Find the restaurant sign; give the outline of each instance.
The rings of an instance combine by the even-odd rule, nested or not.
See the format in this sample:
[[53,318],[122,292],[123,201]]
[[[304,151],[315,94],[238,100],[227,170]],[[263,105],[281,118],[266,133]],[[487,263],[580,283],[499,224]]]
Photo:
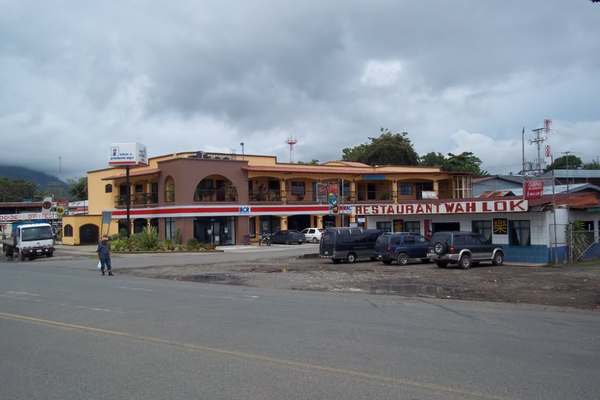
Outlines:
[[379,205],[354,205],[352,215],[412,215],[443,214],[465,214],[488,213],[517,212],[524,212],[528,211],[528,201],[520,199],[518,200],[476,201],[453,202],[430,204],[421,204],[417,203],[409,204]]

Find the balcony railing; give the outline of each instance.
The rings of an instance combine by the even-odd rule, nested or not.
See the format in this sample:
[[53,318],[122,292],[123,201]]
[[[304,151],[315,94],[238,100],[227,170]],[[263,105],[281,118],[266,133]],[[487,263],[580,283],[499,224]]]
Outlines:
[[[155,193],[135,193],[130,195],[130,206],[137,206],[154,205],[158,203],[158,193],[154,192]],[[115,197],[115,207],[126,207],[126,195],[120,195]]]
[[237,194],[235,190],[227,189],[206,189],[204,190],[197,190],[194,194],[193,202],[237,202],[238,198]]

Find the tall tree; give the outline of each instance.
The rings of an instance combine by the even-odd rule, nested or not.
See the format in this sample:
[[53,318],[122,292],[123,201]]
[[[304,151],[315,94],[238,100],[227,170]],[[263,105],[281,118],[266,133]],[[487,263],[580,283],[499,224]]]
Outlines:
[[312,165],[318,165],[319,163],[319,161],[315,159],[313,159],[309,162],[298,161],[297,164],[303,164],[307,165],[305,164]]
[[380,165],[419,165],[419,157],[414,149],[407,132],[393,134],[388,128],[380,128],[382,134],[377,138],[368,137],[370,143],[362,144],[352,148],[345,148],[342,150],[343,154],[342,160],[347,161],[360,162],[371,166]]
[[87,177],[78,177],[80,178],[67,179],[67,183],[70,185],[68,189],[68,193],[70,194],[73,201],[82,201],[88,199],[87,188]]
[[446,160],[446,157],[441,153],[430,152],[425,155],[421,157],[421,160],[420,165],[424,166],[437,167],[443,167],[444,164]]
[[573,155],[565,155],[558,158],[554,160],[554,163],[547,167],[546,171],[557,169],[577,169],[582,168],[583,164],[582,160],[578,157]]
[[463,152],[462,154],[456,155],[452,153],[448,153],[448,157],[444,163],[442,169],[446,171],[459,172],[468,172],[473,173],[475,177],[480,177],[488,175],[487,171],[482,171],[480,168],[482,161],[471,152]]

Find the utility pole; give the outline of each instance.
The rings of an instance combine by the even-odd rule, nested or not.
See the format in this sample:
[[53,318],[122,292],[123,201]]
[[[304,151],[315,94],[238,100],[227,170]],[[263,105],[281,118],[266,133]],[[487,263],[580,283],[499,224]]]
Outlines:
[[536,168],[534,169],[536,172],[536,176],[537,176],[541,175],[543,171],[541,159],[541,145],[545,140],[546,142],[547,138],[541,138],[540,135],[541,131],[543,131],[547,128],[539,128],[531,130],[536,133],[536,138],[530,141],[531,144],[536,144],[537,148],[537,153]]

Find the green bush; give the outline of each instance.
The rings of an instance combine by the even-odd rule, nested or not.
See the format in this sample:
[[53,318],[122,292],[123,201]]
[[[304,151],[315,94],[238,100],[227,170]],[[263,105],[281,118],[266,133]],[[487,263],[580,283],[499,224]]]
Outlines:
[[147,226],[144,230],[136,235],[138,240],[139,249],[143,251],[150,251],[157,250],[159,246],[159,240],[157,228],[153,226]]
[[199,243],[197,239],[195,238],[191,238],[187,240],[185,247],[188,250],[197,250],[199,247]]

